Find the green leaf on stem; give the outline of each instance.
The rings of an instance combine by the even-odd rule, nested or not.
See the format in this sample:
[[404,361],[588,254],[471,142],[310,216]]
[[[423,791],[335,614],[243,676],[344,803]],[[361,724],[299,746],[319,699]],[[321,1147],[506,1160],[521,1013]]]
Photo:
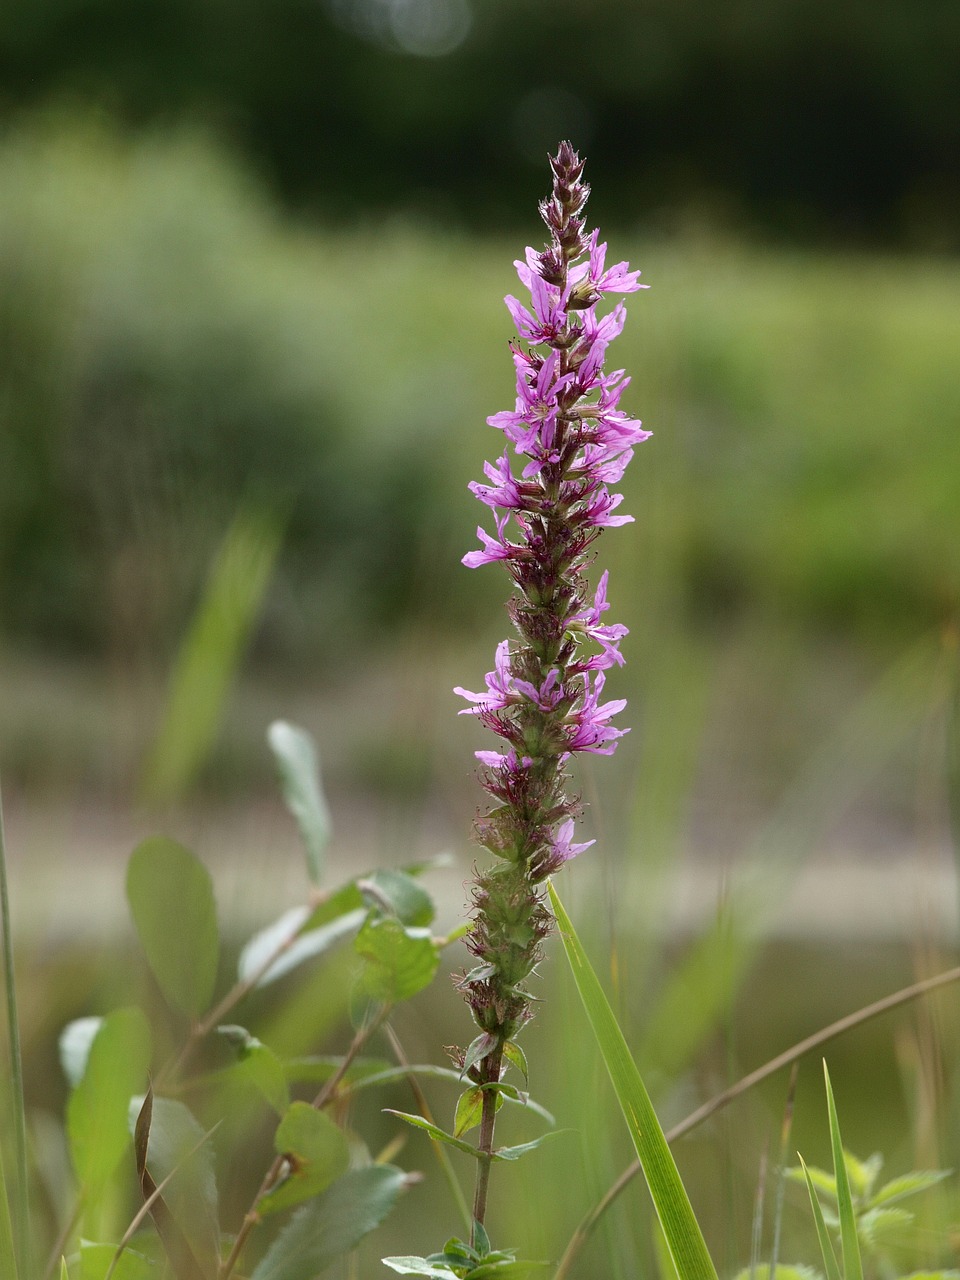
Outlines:
[[113,1172],[130,1143],[127,1118],[131,1095],[143,1087],[150,1059],[150,1031],[145,1017],[138,1008],[116,1010],[104,1018],[89,1049],[83,1076],[69,1098],[67,1109],[67,1130],[71,1154],[78,1181],[93,1200]]
[[306,730],[283,721],[275,721],[269,728],[267,738],[278,767],[284,799],[298,825],[305,848],[308,874],[312,883],[318,886],[322,879],[324,856],[331,832],[331,820],[321,781],[318,755],[313,738]]
[[363,877],[356,884],[368,905],[386,914],[394,914],[405,926],[424,927],[432,923],[436,913],[432,897],[417,881],[414,877],[402,871],[388,870],[378,870],[371,875]]
[[251,1280],[312,1280],[335,1260],[355,1247],[361,1239],[380,1224],[392,1208],[407,1182],[407,1174],[391,1165],[376,1165],[371,1167],[348,1172],[320,1196],[298,1210],[271,1246],[252,1274]]
[[357,930],[366,918],[361,896],[355,885],[350,884],[342,894],[334,895],[339,899],[338,907],[351,900],[354,907],[344,907],[322,924],[316,924],[315,919],[321,911],[328,912],[331,904],[313,910],[304,906],[289,909],[272,924],[257,933],[241,951],[238,964],[239,981],[254,982],[257,989],[268,985],[305,962],[325,953],[337,943]]
[[508,1041],[503,1046],[503,1058],[516,1068],[522,1074],[525,1085],[529,1085],[529,1076],[527,1059],[523,1050],[516,1042]]
[[717,1280],[717,1275],[676,1165],[647,1092],[607,999],[555,890],[550,882],[549,893],[563,944],[571,970],[643,1169],[658,1217],[680,1280]]
[[410,998],[430,984],[439,966],[439,951],[429,931],[421,928],[408,928],[392,917],[373,917],[364,924],[355,941],[355,949],[367,961],[362,981],[369,995],[383,1003],[393,1005]]
[[192,852],[165,836],[144,839],[130,857],[126,884],[127,896],[140,941],[150,967],[165,998],[176,1010],[195,1018],[209,1006],[216,982],[219,950],[219,936],[212,882],[208,871]]
[[276,514],[250,504],[241,507],[225,536],[211,569],[205,591],[176,657],[165,714],[145,769],[141,787],[142,798],[149,804],[168,804],[182,795],[206,759],[216,739],[226,701],[267,588],[281,542],[282,521]]
[[428,1134],[431,1139],[451,1146],[478,1159],[480,1155],[476,1147],[451,1135],[435,1124],[422,1117],[388,1108],[384,1111],[402,1120],[414,1127],[422,1130]]
[[234,1069],[235,1075],[248,1081],[261,1093],[273,1110],[282,1115],[290,1105],[289,1090],[286,1069],[280,1058],[267,1046],[241,1026],[229,1024],[217,1026],[217,1032],[236,1049],[238,1061]]
[[459,1138],[481,1123],[483,1106],[483,1092],[480,1088],[475,1086],[462,1093],[458,1100],[455,1113],[454,1136]]
[[950,1170],[941,1170],[929,1171],[917,1170],[893,1179],[882,1186],[874,1195],[871,1202],[872,1206],[885,1206],[930,1188],[950,1176]]
[[126,1249],[122,1252],[111,1270],[117,1247],[111,1244],[80,1241],[80,1280],[113,1280],[158,1280],[162,1271],[150,1259],[135,1251]]
[[258,1203],[257,1213],[266,1214],[295,1206],[319,1194],[345,1173],[349,1164],[349,1147],[344,1134],[330,1118],[305,1102],[297,1101],[290,1106],[277,1129],[274,1141],[275,1150],[288,1158],[290,1165],[289,1176]]

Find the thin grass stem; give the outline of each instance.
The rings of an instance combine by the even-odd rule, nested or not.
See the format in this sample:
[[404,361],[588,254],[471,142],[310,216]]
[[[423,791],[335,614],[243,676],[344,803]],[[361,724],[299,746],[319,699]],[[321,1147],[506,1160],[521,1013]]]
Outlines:
[[[880,999],[828,1025],[767,1062],[703,1104],[664,1135],[670,1144],[684,1136],[731,1102],[777,1072],[833,1039],[890,1010],[960,980],[960,966],[920,981]],[[576,1259],[602,1217],[641,1169],[640,1161],[634,1161],[619,1176],[596,1205],[588,1212],[578,1225],[554,1274],[554,1280],[566,1280]]]
[[0,927],[3,937],[3,962],[11,1067],[12,1099],[16,1160],[16,1183],[14,1193],[15,1248],[20,1276],[25,1277],[29,1275],[28,1254],[29,1206],[25,1111],[20,1033],[15,977],[2,797],[0,792]]

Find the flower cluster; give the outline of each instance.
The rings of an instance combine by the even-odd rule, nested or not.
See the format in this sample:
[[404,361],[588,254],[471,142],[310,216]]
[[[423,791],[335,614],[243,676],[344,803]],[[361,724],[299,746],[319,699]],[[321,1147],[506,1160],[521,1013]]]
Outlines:
[[610,724],[624,700],[602,701],[606,668],[624,662],[618,646],[627,628],[605,622],[608,574],[604,573],[590,602],[583,578],[588,549],[603,527],[622,525],[633,518],[618,512],[623,496],[609,491],[621,478],[636,445],[651,434],[618,406],[629,381],[622,370],[604,373],[607,348],[624,327],[624,302],[600,316],[597,308],[609,294],[627,294],[644,287],[625,261],[606,267],[606,245],[584,231],[583,208],[590,190],[582,180],[583,163],[568,142],[550,162],[554,179],[552,195],[540,207],[552,241],[541,253],[528,248],[516,271],[531,300],[527,306],[511,294],[505,301],[521,339],[510,345],[517,378],[516,408],[489,417],[519,458],[515,475],[508,446],[495,463],[484,463],[486,481],[470,484],[473,494],[493,512],[494,535],[478,527],[481,548],[463,557],[468,568],[501,561],[520,590],[508,607],[520,640],[501,642],[483,693],[455,690],[472,704],[463,714],[473,714],[504,741],[501,750],[476,753],[487,771],[484,784],[499,805],[477,824],[481,842],[507,861],[525,864],[537,882],[584,847],[569,842],[569,816],[575,806],[564,796],[564,765],[575,752],[610,754],[625,731]]
[[505,300],[519,337],[511,346],[517,381],[516,406],[487,420],[505,435],[504,451],[470,490],[493,513],[494,535],[479,527],[480,548],[463,557],[468,568],[500,561],[518,588],[507,606],[517,637],[500,643],[484,692],[457,691],[469,704],[463,713],[475,715],[501,739],[501,749],[477,751],[493,806],[475,821],[476,837],[498,860],[474,879],[472,923],[465,942],[477,964],[458,981],[480,1032],[467,1049],[450,1051],[482,1102],[474,1220],[483,1223],[499,1092],[506,1061],[524,1061],[512,1041],[531,1016],[531,995],[524,985],[536,966],[553,921],[543,901],[545,877],[594,842],[574,842],[575,801],[565,792],[567,761],[578,752],[611,754],[625,731],[610,724],[624,700],[602,701],[607,668],[624,662],[619,647],[627,628],[606,621],[608,576],[604,572],[591,600],[584,573],[591,545],[602,529],[631,520],[617,511],[623,498],[609,489],[620,481],[635,446],[650,434],[618,407],[629,381],[622,370],[604,372],[607,348],[625,324],[622,301],[602,316],[597,308],[608,294],[627,294],[643,287],[625,262],[606,267],[606,245],[584,230],[583,208],[590,190],[582,180],[583,162],[567,142],[550,161],[554,188],[540,207],[551,241],[541,253],[529,248],[516,270],[531,299],[528,306],[511,295]]

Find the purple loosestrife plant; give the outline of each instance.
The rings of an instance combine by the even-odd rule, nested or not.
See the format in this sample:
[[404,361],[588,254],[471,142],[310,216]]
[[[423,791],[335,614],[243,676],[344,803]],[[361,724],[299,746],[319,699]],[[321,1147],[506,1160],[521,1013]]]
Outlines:
[[574,817],[579,806],[567,791],[568,763],[577,752],[611,755],[625,731],[610,724],[625,700],[603,701],[606,668],[624,663],[619,647],[627,627],[606,621],[608,574],[604,573],[591,597],[584,574],[599,531],[633,519],[617,512],[623,497],[609,491],[621,478],[636,446],[650,435],[618,406],[629,381],[622,370],[605,373],[606,351],[626,320],[623,301],[600,315],[606,295],[631,293],[643,287],[625,262],[606,267],[606,245],[585,230],[583,210],[589,193],[580,157],[566,141],[551,160],[553,190],[540,209],[551,240],[541,253],[528,248],[516,271],[531,300],[504,299],[521,340],[510,344],[517,377],[517,405],[488,419],[507,439],[498,461],[484,464],[486,481],[469,487],[493,513],[495,536],[478,528],[482,548],[463,557],[467,567],[502,562],[517,588],[507,607],[517,635],[501,642],[483,693],[455,690],[471,704],[462,714],[474,714],[501,739],[500,749],[478,751],[483,784],[494,805],[474,823],[478,842],[498,858],[492,869],[476,875],[468,946],[478,964],[459,981],[480,1032],[458,1063],[483,1095],[474,1221],[483,1224],[498,1090],[506,1061],[524,1061],[512,1041],[532,1015],[525,982],[536,965],[552,921],[543,899],[545,878],[594,842],[574,843]]

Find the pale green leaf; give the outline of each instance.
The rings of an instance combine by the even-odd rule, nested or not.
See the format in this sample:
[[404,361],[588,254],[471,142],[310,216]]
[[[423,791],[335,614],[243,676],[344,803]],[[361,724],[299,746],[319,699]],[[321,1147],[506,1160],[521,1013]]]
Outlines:
[[824,1060],[824,1073],[827,1096],[828,1113],[832,1151],[837,1190],[837,1203],[840,1225],[844,1280],[863,1280],[856,1216],[849,1182],[834,1098],[827,1065]]
[[180,799],[206,760],[216,739],[223,710],[268,585],[281,540],[281,521],[271,512],[241,508],[228,531],[211,568],[205,591],[175,660],[165,714],[145,768],[140,795],[148,804],[167,804]]
[[423,1257],[407,1256],[382,1258],[382,1262],[396,1272],[400,1274],[422,1277],[426,1280],[457,1280],[457,1274],[448,1266],[429,1263]]
[[878,1151],[865,1160],[861,1160],[850,1151],[844,1150],[844,1162],[852,1196],[856,1202],[869,1198],[876,1180],[883,1166],[883,1156]]
[[238,977],[242,982],[255,981],[257,988],[268,985],[305,962],[322,954],[358,929],[366,917],[359,891],[351,884],[340,900],[350,900],[355,904],[319,926],[314,923],[318,910],[305,907],[293,907],[272,924],[256,934],[241,951],[238,964]]
[[355,1247],[361,1239],[380,1224],[392,1208],[406,1183],[407,1175],[401,1170],[389,1165],[377,1165],[348,1172],[319,1197],[298,1209],[253,1272],[251,1280],[312,1280],[335,1260]]
[[644,1085],[605,995],[551,882],[549,889],[551,901],[568,961],[644,1172],[657,1214],[680,1280],[717,1280],[716,1272],[672,1155]]
[[110,1274],[110,1268],[116,1253],[117,1245],[80,1241],[80,1280],[105,1280],[109,1272],[111,1280],[160,1280],[162,1270],[143,1255],[128,1248],[123,1251]]
[[324,856],[331,832],[331,820],[321,781],[318,755],[314,741],[306,730],[283,721],[276,721],[268,729],[268,741],[277,763],[285,802],[297,822],[305,848],[308,874],[313,884],[318,885],[322,879]]
[[357,881],[357,885],[368,904],[387,914],[394,914],[405,926],[424,927],[432,923],[436,913],[432,897],[414,877],[402,871],[388,870],[379,870]]
[[104,1019],[90,1047],[83,1076],[71,1095],[67,1107],[67,1130],[72,1158],[78,1181],[94,1197],[113,1172],[130,1143],[127,1116],[131,1096],[143,1087],[150,1059],[150,1030],[140,1009],[131,1008],[114,1011]]
[[258,1212],[264,1214],[291,1207],[319,1194],[345,1173],[349,1164],[349,1146],[343,1133],[330,1118],[305,1102],[299,1101],[293,1103],[283,1117],[275,1135],[274,1143],[277,1153],[290,1158],[291,1167],[288,1177],[258,1204]]
[[71,1087],[76,1087],[82,1078],[93,1041],[103,1022],[103,1017],[90,1016],[73,1020],[64,1027],[57,1042],[61,1065],[65,1076]]
[[516,1068],[522,1074],[525,1084],[529,1084],[529,1076],[527,1059],[523,1050],[516,1042],[508,1041],[503,1046],[503,1058]]
[[461,1094],[458,1100],[455,1113],[454,1136],[459,1138],[481,1123],[482,1118],[483,1098],[483,1091],[478,1087],[472,1087]]
[[288,1107],[290,1102],[286,1068],[278,1056],[268,1047],[242,1027],[234,1025],[220,1025],[216,1031],[236,1048],[239,1060],[234,1070],[239,1077],[248,1081],[261,1093],[273,1110],[282,1115]]
[[451,1135],[435,1124],[419,1116],[387,1108],[386,1112],[425,1132],[434,1140],[452,1146],[468,1155],[478,1158],[480,1154],[474,1146]]
[[355,949],[366,961],[363,979],[366,990],[374,999],[393,1005],[410,998],[430,984],[439,966],[439,951],[429,931],[421,928],[408,928],[392,917],[373,917],[366,922],[355,940]]
[[901,1237],[905,1230],[911,1226],[915,1220],[915,1213],[893,1205],[892,1207],[876,1207],[858,1216],[858,1229],[861,1240],[871,1245],[875,1245]]
[[[806,1183],[826,1273],[828,1280],[842,1280],[840,1270],[814,1185],[812,1179],[807,1176]],[[801,1155],[800,1159],[802,1170],[806,1175],[806,1166]]]
[[916,1170],[891,1180],[878,1189],[870,1201],[872,1206],[888,1205],[933,1187],[951,1175],[951,1170],[934,1170],[930,1171]]
[[207,870],[191,851],[174,841],[160,836],[144,839],[131,856],[127,873],[127,897],[145,956],[165,998],[175,1008],[194,1018],[207,1009],[215,989],[219,949],[219,936],[212,882]]

